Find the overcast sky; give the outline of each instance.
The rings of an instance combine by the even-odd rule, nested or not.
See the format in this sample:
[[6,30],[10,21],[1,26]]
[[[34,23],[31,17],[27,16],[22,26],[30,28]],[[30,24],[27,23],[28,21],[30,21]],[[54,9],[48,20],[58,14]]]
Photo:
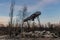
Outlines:
[[[14,12],[14,16],[18,14],[19,12],[18,11],[22,9],[23,5],[27,5],[28,11],[29,13],[30,11],[29,15],[30,15],[35,12],[37,11],[41,11],[41,14],[40,19],[41,23],[45,23],[49,22],[54,23],[58,23],[60,20],[60,0],[15,0],[15,7]],[[9,23],[8,22],[9,17],[10,9],[11,0],[0,0],[0,23],[7,24],[5,23]]]

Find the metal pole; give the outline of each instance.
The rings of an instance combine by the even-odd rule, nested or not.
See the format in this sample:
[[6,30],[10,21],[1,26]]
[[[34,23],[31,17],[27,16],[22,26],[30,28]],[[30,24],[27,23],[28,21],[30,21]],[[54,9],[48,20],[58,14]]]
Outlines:
[[40,20],[39,21],[39,17],[38,15],[37,19],[39,23],[39,27],[41,27]]
[[27,20],[28,30],[29,31],[31,30],[29,29],[30,27],[30,25],[28,21]]

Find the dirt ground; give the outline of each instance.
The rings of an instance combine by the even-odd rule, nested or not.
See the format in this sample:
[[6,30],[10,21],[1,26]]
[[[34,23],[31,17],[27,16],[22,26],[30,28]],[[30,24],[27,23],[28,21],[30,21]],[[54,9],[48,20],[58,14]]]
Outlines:
[[12,38],[14,39],[0,39],[1,40],[60,40],[59,38],[22,38],[16,39]]

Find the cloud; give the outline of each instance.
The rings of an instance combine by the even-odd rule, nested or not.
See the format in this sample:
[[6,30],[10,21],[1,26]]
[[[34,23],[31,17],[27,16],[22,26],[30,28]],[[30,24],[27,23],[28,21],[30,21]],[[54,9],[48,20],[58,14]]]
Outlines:
[[[28,11],[32,11],[30,12],[35,11],[39,9],[43,8],[47,5],[51,4],[55,4],[60,2],[60,0],[40,0],[42,1],[38,0],[37,1],[37,3],[35,4],[29,5],[31,6],[27,5],[28,9]],[[15,5],[15,10],[16,12],[22,9],[24,7],[21,5]],[[10,3],[6,2],[8,3],[6,3],[1,4],[0,2],[0,5],[8,6],[7,5],[10,7]]]
[[41,0],[43,1],[38,1],[37,4],[33,5],[34,6],[29,6],[28,9],[30,11],[34,11],[38,9],[44,8],[46,6],[50,4],[56,4],[60,2],[60,0]]
[[[38,9],[42,9],[46,6],[52,4],[56,4],[60,2],[60,0],[42,0],[40,1],[39,1],[35,4],[33,6],[33,4],[29,6],[30,5],[27,5],[28,9],[28,12],[32,12],[38,10]],[[23,8],[22,5],[16,5],[16,7],[15,7],[17,11]]]

